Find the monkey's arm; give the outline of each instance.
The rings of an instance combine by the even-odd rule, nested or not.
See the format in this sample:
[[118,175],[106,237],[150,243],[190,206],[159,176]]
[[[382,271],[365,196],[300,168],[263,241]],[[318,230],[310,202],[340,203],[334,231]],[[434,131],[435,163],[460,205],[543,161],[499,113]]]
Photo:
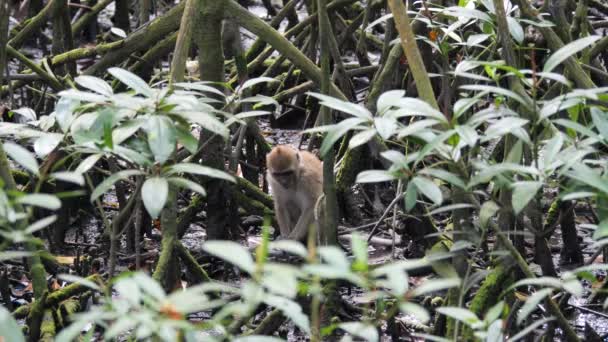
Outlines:
[[303,210],[294,229],[290,233],[288,238],[294,240],[301,241],[305,240],[308,234],[309,228],[310,230],[310,225],[314,223],[314,208],[310,207]]
[[279,201],[275,201],[275,214],[279,225],[279,229],[282,237],[288,237],[290,232],[290,229],[293,225],[287,212],[284,207],[281,206],[278,202]]

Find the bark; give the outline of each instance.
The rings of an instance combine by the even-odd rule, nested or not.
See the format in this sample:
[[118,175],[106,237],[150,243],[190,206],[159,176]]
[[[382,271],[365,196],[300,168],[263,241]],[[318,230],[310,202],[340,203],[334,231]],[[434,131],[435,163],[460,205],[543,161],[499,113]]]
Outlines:
[[[546,299],[548,312],[556,318],[557,323],[562,330],[568,341],[576,342],[580,341],[575,331],[566,318],[553,298],[550,297]],[[527,278],[537,278],[529,267],[526,261],[516,249],[505,235],[499,230],[495,229],[498,239],[506,248],[516,262],[516,263]]]
[[127,33],[131,32],[130,31],[129,10],[129,0],[115,0],[115,7],[114,22],[115,26],[123,30]]
[[97,19],[97,14],[107,7],[110,4],[115,0],[102,0],[94,5],[93,7],[84,14],[72,25],[71,32],[73,37],[76,38],[81,31],[85,29],[89,24]]
[[169,185],[169,192],[165,206],[161,214],[162,237],[161,246],[161,253],[153,275],[153,278],[160,283],[166,292],[171,292],[178,284],[180,277],[180,269],[178,259],[174,257],[175,255],[176,244],[179,242],[177,236],[177,195],[176,190],[173,185]]
[[3,83],[3,77],[5,72],[6,54],[6,45],[8,38],[9,9],[9,0],[0,0],[0,87]]
[[[574,56],[571,56],[563,62],[569,75],[574,81],[577,87],[587,89],[595,88],[596,86],[578,62]],[[538,27],[538,29],[547,41],[548,45],[552,51],[556,51],[564,46],[564,40],[559,37],[551,27]],[[515,2],[519,7],[524,17],[535,19],[539,14],[537,10],[531,6],[531,5],[528,1],[518,0]]]
[[186,3],[181,20],[180,27],[177,37],[171,68],[171,72],[170,87],[174,83],[183,81],[185,70],[185,65],[192,39],[192,29],[194,25],[194,22],[197,17],[197,13],[200,9],[200,0],[186,0]]
[[17,29],[20,28],[13,38],[9,40],[9,45],[18,50],[30,37],[41,29],[46,23],[49,17],[54,13],[56,13],[57,8],[59,8],[61,4],[61,0],[50,0],[44,8],[40,11],[33,17],[24,22],[24,24]]
[[[337,245],[337,235],[338,209],[334,171],[335,153],[332,147],[323,158],[323,189],[325,197],[324,200],[325,207],[322,226],[321,239],[322,244]],[[321,92],[324,94],[329,94],[330,88],[330,39],[331,32],[330,21],[327,12],[327,5],[325,0],[317,0],[317,7],[318,11],[321,55],[321,71],[322,75],[321,84]],[[323,106],[321,109],[321,118],[324,125],[328,125],[333,123],[331,110],[327,107]]]
[[[259,18],[242,7],[233,0],[226,0],[224,10],[227,16],[230,16],[233,20],[246,29],[255,34],[264,40],[288,59],[295,65],[310,79],[320,86],[322,75],[320,69],[297,48],[282,35]],[[345,100],[346,98],[342,92],[333,84],[330,85],[331,95]],[[302,25],[303,21],[298,25]]]
[[164,37],[168,35],[172,32],[178,29],[180,22],[180,18],[183,12],[185,6],[185,2],[181,2],[170,10],[164,15],[155,19],[142,29],[134,32],[125,39],[123,48],[109,52],[105,55],[96,63],[87,69],[83,74],[90,75],[100,74],[110,67],[121,63],[128,58],[135,52],[147,49],[158,41],[158,37]]
[[419,96],[426,102],[434,108],[439,109],[432,86],[417,45],[415,36],[411,27],[409,18],[404,5],[400,0],[388,0],[391,11],[394,16],[395,23],[401,39],[401,44],[407,58],[409,66],[415,81]]
[[[200,21],[197,27],[196,40],[199,51],[199,59],[200,79],[205,81],[224,82],[224,62],[221,31],[222,27],[222,20],[226,2],[220,2],[209,0],[202,0]],[[214,179],[206,179],[205,184],[208,196],[207,209],[207,239],[225,239],[229,236],[231,225],[230,218],[235,218],[237,213],[230,213],[231,204],[230,187],[227,182]],[[199,144],[207,143],[202,162],[207,166],[222,170],[226,169],[223,154],[225,147],[225,142],[223,138],[211,132],[204,130],[200,134]],[[238,9],[249,12],[236,3],[234,4]]]
[[559,210],[561,221],[560,223],[562,239],[564,248],[563,248],[561,256],[562,263],[580,265],[584,262],[582,251],[579,242],[576,226],[574,207],[574,202],[569,201],[559,202]]

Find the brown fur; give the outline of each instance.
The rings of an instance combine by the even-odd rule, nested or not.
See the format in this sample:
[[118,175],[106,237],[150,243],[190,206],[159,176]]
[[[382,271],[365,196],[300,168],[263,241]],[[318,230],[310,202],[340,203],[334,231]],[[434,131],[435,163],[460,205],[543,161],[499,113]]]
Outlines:
[[305,151],[298,151],[286,145],[276,146],[267,156],[268,178],[275,205],[275,212],[282,237],[287,239],[302,240],[306,238],[311,224],[315,223],[314,210],[317,200],[323,192],[322,162],[314,155]]

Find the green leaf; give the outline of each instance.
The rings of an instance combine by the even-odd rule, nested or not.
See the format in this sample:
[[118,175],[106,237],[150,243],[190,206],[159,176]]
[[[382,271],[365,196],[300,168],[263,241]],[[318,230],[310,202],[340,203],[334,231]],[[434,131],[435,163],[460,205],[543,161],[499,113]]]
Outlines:
[[109,100],[108,98],[102,95],[97,94],[78,90],[74,89],[70,89],[62,91],[57,94],[63,98],[69,99],[75,101],[79,101],[93,103],[102,104],[108,102]]
[[406,189],[405,204],[405,208],[407,212],[410,212],[415,206],[417,202],[417,198],[418,194],[417,188],[413,182],[408,182],[407,188]]
[[459,125],[455,127],[456,131],[465,144],[466,144],[471,147],[475,147],[476,143],[479,138],[479,136],[475,129],[473,127],[466,125]]
[[418,190],[437,205],[441,204],[443,200],[442,194],[440,188],[432,181],[426,178],[422,177],[413,177],[412,181]]
[[104,339],[109,340],[114,340],[119,335],[128,331],[136,327],[138,322],[133,316],[129,315],[121,315],[114,321],[110,325],[104,332]]
[[512,172],[516,173],[534,175],[538,175],[539,171],[533,167],[525,166],[513,163],[508,163],[504,162],[499,164],[489,165],[482,165],[478,166],[479,172],[471,178],[471,179],[467,187],[471,188],[475,185],[488,182],[494,177],[500,174],[507,172]]
[[510,33],[513,38],[518,44],[522,44],[524,39],[524,31],[522,27],[516,19],[512,17],[508,16],[507,15],[507,20],[508,26]]
[[[318,248],[319,255],[324,262],[331,265],[343,270],[348,271],[350,268],[350,263],[348,259],[341,249],[334,246],[322,246]],[[367,256],[367,249],[366,254]]]
[[10,313],[4,306],[0,306],[0,340],[14,342],[25,342],[25,339],[22,333],[21,327],[17,323]]
[[184,178],[178,177],[171,177],[167,179],[171,183],[179,187],[189,189],[202,195],[202,196],[206,196],[206,192],[204,188],[200,185],[199,184]]
[[406,315],[411,315],[413,316],[424,324],[430,320],[430,316],[428,312],[424,307],[414,303],[408,302],[404,302],[399,304],[399,308],[402,313]]
[[406,137],[410,135],[419,133],[424,130],[428,127],[435,125],[439,123],[439,121],[432,119],[425,119],[421,120],[417,120],[398,130],[398,138],[400,139]]
[[391,162],[392,164],[400,166],[407,166],[407,159],[404,154],[398,151],[394,150],[387,150],[380,153],[381,156]]
[[58,210],[61,206],[61,201],[54,195],[38,193],[33,194],[29,194],[22,196],[17,199],[17,203],[35,206],[51,210]]
[[[355,260],[359,265],[363,265],[364,269],[360,271],[367,271],[368,265],[368,248],[367,241],[360,235],[353,231],[351,242],[351,246],[352,252],[355,258]],[[344,255],[340,249],[337,250]]]
[[194,112],[182,111],[175,114],[191,122],[199,125],[203,128],[211,132],[219,135],[226,139],[229,137],[230,133],[229,128],[214,116],[208,113],[204,112]]
[[35,157],[26,149],[14,143],[6,141],[2,146],[8,156],[15,162],[19,164],[32,173],[39,176],[39,165]]
[[198,149],[198,141],[192,134],[189,129],[187,129],[181,126],[177,126],[176,129],[177,138],[178,142],[184,146],[191,154],[195,154]]
[[174,126],[170,119],[166,117],[158,115],[153,115],[148,120],[146,128],[148,136],[148,144],[155,157],[155,161],[161,164],[167,161],[175,149],[176,148],[177,134]]
[[545,288],[537,291],[531,295],[526,299],[517,316],[517,324],[519,325],[523,323],[526,319],[536,308],[541,301],[547,297],[551,295],[554,290],[551,288]]
[[154,219],[158,217],[166,203],[168,195],[168,184],[167,179],[158,177],[151,177],[146,180],[143,185],[141,189],[141,194],[143,203],[150,216]]
[[377,133],[375,129],[368,129],[360,132],[356,134],[350,139],[349,144],[349,148],[352,149],[364,144],[371,140],[376,134]]
[[486,342],[503,342],[504,340],[504,335],[502,331],[503,324],[503,320],[499,319],[492,322],[487,329]]
[[485,137],[481,140],[484,141],[492,140],[505,135],[511,133],[516,129],[522,127],[528,123],[529,121],[525,119],[514,117],[506,117],[492,124],[487,128],[485,132]]
[[309,92],[308,91],[307,95],[314,97],[320,100],[320,104],[329,108],[343,112],[362,119],[371,120],[373,117],[372,113],[367,110],[364,106],[352,103],[345,101],[329,96],[317,93]]
[[471,326],[480,322],[479,318],[472,312],[468,310],[463,308],[453,307],[441,307],[436,309],[437,312],[446,316],[447,316]]
[[394,134],[398,127],[396,119],[385,117],[376,117],[374,120],[374,125],[378,133],[382,139],[387,140]]
[[439,111],[434,108],[424,101],[416,98],[408,98],[401,98],[396,105],[399,109],[392,113],[391,115],[397,118],[410,116],[417,115],[435,119],[442,123],[447,123],[446,117]]
[[536,181],[521,181],[513,184],[512,203],[513,208],[515,215],[518,215],[536,195],[538,191],[542,187],[543,183]]
[[112,87],[103,80],[99,78],[92,76],[82,75],[75,78],[75,82],[79,85],[85,88],[93,91],[105,96],[109,96],[113,95]]
[[79,283],[80,284],[96,291],[101,291],[101,289],[99,285],[92,281],[88,279],[78,276],[70,274],[60,274],[59,273],[58,278],[67,282],[75,283]]
[[296,325],[300,329],[306,333],[310,335],[310,323],[307,315],[303,313],[302,309],[298,303],[289,299],[282,297],[271,295],[267,295],[264,299],[264,303],[278,309]]
[[327,153],[342,136],[362,123],[362,119],[358,118],[349,118],[342,121],[335,125],[329,126],[331,128],[324,138],[320,151],[321,156],[325,156]]
[[558,155],[563,145],[564,140],[563,136],[560,132],[556,132],[553,138],[546,142],[543,150],[541,159],[542,163],[542,169],[550,168]]
[[604,139],[604,141],[608,141],[608,112],[603,111],[596,107],[591,107],[590,111],[594,125],[600,134]]
[[553,120],[553,123],[569,128],[575,131],[580,134],[596,139],[602,141],[601,137],[594,132],[590,129],[576,122],[566,119],[555,119],[557,120]]
[[114,185],[117,181],[129,178],[129,177],[139,175],[143,175],[143,172],[139,170],[125,170],[114,173],[110,176],[100,183],[94,190],[91,195],[90,200],[92,202],[105,193]]
[[121,126],[113,129],[111,133],[111,139],[114,144],[120,144],[129,138],[139,130],[146,122],[142,120],[132,120],[122,124]]
[[229,241],[213,240],[215,241],[208,241],[203,244],[203,250],[206,252],[233,264],[250,274],[255,273],[255,264],[251,255],[247,249],[241,245],[235,242]]
[[589,168],[586,164],[578,163],[572,166],[572,171],[567,172],[567,176],[592,187],[603,192],[604,194],[608,194],[608,181],[593,169]]
[[426,168],[419,171],[419,174],[429,175],[445,181],[462,189],[466,188],[464,181],[455,174],[445,170],[441,169],[430,168]]
[[397,106],[399,100],[405,96],[405,90],[390,90],[383,93],[378,97],[377,104],[377,109],[378,113],[383,113],[387,110],[394,106]]
[[292,240],[277,240],[279,241],[274,241],[269,244],[269,249],[274,249],[279,250],[302,257],[302,258],[306,258],[308,254],[306,247],[302,243]]
[[504,301],[500,301],[490,308],[487,313],[485,317],[486,322],[490,323],[495,321],[501,317],[505,306],[505,302]]
[[444,13],[447,15],[458,17],[462,17],[471,19],[475,19],[485,21],[491,23],[492,21],[491,17],[487,14],[481,11],[474,9],[455,6],[445,8]]
[[598,240],[604,238],[608,236],[608,219],[603,219],[598,225],[595,231],[594,230],[593,238],[594,240]]
[[231,182],[236,183],[235,178],[229,174],[223,171],[205,166],[197,164],[191,163],[181,163],[170,166],[167,170],[167,174],[170,175],[178,173],[187,173],[199,175],[226,180]]
[[531,286],[549,287],[557,289],[562,289],[562,280],[558,278],[554,277],[542,276],[544,277],[530,278],[526,278],[518,281],[514,284],[509,287],[509,290],[512,289],[523,286],[528,286],[533,285]]
[[488,34],[472,34],[468,36],[467,41],[466,43],[467,47],[482,47],[484,46],[480,44],[492,36]]
[[484,202],[480,209],[479,216],[480,227],[485,230],[488,226],[489,220],[497,213],[500,208],[494,201],[486,201],[488,202]]
[[423,160],[426,156],[432,152],[432,151],[441,147],[445,140],[450,138],[455,134],[455,130],[450,129],[438,135],[433,135],[430,141],[427,142],[424,146],[418,153],[415,164],[417,164]]
[[509,338],[509,342],[514,342],[519,340],[525,337],[530,333],[538,328],[543,326],[549,322],[554,320],[556,319],[552,316],[546,318],[538,320],[533,323],[524,329],[523,329],[516,334]]
[[[556,73],[550,72],[549,73],[543,72],[536,72],[536,76],[540,77],[542,79],[547,79],[555,81],[563,84],[567,86],[567,87],[571,87],[572,83],[572,82],[567,79],[564,75]],[[531,70],[530,72],[528,73],[533,74]],[[529,72],[524,72],[525,75]]]
[[179,82],[181,83],[175,83],[174,85],[181,88],[185,89],[189,89],[196,90],[202,92],[207,92],[211,93],[225,97],[225,95],[222,91],[215,87],[207,84],[201,83],[185,83]]
[[17,114],[21,116],[27,120],[25,121],[33,121],[37,120],[36,112],[32,109],[27,107],[23,107],[17,109],[11,110],[12,113]]
[[292,299],[296,298],[298,291],[298,275],[301,275],[300,270],[295,267],[288,264],[266,263],[264,266],[264,272],[261,285],[268,289],[273,294],[274,294]]
[[142,272],[138,272],[133,275],[133,281],[142,289],[144,293],[152,297],[156,300],[159,301],[163,300],[167,297],[165,292],[161,285],[157,281],[147,274]]
[[385,170],[367,170],[361,172],[357,175],[356,182],[359,183],[375,183],[380,182],[391,181],[397,179],[394,175],[389,172]]
[[379,337],[378,332],[375,326],[366,323],[360,322],[344,322],[346,323],[341,323],[337,326],[352,335],[358,337],[370,342],[379,341]]
[[461,89],[475,91],[484,91],[493,93],[501,95],[514,100],[518,102],[528,108],[532,108],[532,104],[522,97],[516,93],[512,91],[507,89],[494,86],[482,85],[464,85],[459,88]]
[[76,169],[75,172],[78,173],[84,173],[86,172],[93,167],[102,156],[102,154],[93,154],[95,155],[91,155],[82,161]]
[[56,148],[60,143],[63,139],[63,135],[59,134],[47,133],[38,138],[34,143],[34,150],[37,156],[42,158],[46,156]]
[[153,96],[154,92],[152,88],[142,79],[138,76],[126,70],[119,68],[115,67],[113,68],[109,68],[108,71],[111,75],[135,91],[136,93],[141,94],[148,98]]
[[73,120],[74,116],[74,112],[79,105],[80,105],[80,101],[75,100],[63,97],[61,97],[57,102],[55,108],[55,116],[56,120],[60,127],[63,132],[67,132]]
[[586,48],[601,38],[601,36],[594,35],[578,39],[572,42],[565,45],[561,48],[553,53],[547,60],[544,65],[543,72],[550,72],[565,60]]
[[442,206],[427,213],[426,215],[428,216],[432,216],[441,213],[449,211],[451,212],[456,210],[463,209],[475,208],[475,206],[471,204],[467,203],[458,203],[454,204]]
[[50,174],[51,177],[61,181],[72,183],[82,186],[84,186],[85,182],[84,175],[83,177],[82,173],[66,171],[61,171],[59,172],[55,172]]
[[255,109],[264,106],[272,105],[277,109],[280,105],[275,99],[269,96],[261,95],[256,95],[250,97],[244,98],[239,101],[241,103],[255,103],[254,107],[253,108]]
[[27,234],[32,234],[37,231],[46,227],[56,221],[57,217],[56,215],[53,215],[39,220],[33,223],[24,229],[24,233]]
[[277,82],[278,80],[268,77],[258,77],[247,80],[239,87],[237,87],[236,92],[241,94],[243,90],[250,88],[258,84],[263,83],[268,83]]
[[[4,261],[9,260],[30,257],[34,254],[33,253],[24,251],[2,251],[4,252],[0,252],[0,261]],[[1,309],[4,306],[0,306]],[[1,320],[0,323],[1,325]]]
[[447,278],[445,279],[431,280],[427,280],[417,287],[412,291],[412,296],[417,296],[424,295],[436,292],[455,287],[459,286],[461,282],[459,278]]
[[244,119],[254,117],[264,116],[272,113],[268,111],[254,110],[252,111],[247,111],[234,115],[239,119]]

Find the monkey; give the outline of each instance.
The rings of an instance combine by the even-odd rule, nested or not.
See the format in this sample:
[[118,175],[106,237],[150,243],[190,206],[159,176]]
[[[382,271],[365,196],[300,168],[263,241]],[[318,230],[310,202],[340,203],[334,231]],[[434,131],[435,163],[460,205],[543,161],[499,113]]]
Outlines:
[[319,226],[315,216],[315,207],[319,198],[323,193],[323,181],[322,162],[312,153],[305,151],[298,151],[291,147],[284,145],[280,145],[273,148],[267,156],[267,178],[273,198],[276,217],[279,225],[281,238],[305,242],[311,224],[317,224],[317,236],[319,236]]

